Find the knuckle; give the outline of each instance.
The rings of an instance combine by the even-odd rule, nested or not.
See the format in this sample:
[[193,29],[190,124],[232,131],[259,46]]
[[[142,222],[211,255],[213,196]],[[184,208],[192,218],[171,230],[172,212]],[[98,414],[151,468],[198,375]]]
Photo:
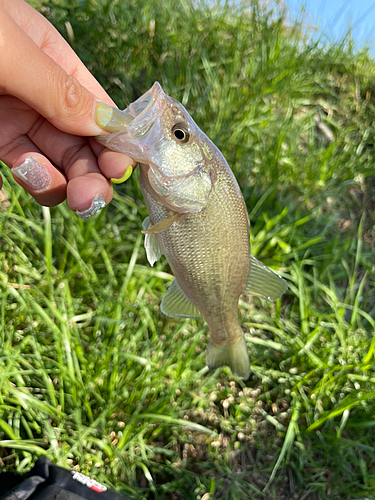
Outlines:
[[62,89],[61,100],[62,109],[67,118],[70,118],[76,120],[80,117],[86,117],[92,113],[91,107],[91,99],[89,93],[85,91],[84,87],[81,86],[77,79],[72,76],[64,73],[61,88]]
[[70,169],[75,162],[79,159],[85,156],[86,143],[83,138],[82,140],[72,145],[65,150],[63,154],[61,162],[64,167],[65,173],[68,174]]

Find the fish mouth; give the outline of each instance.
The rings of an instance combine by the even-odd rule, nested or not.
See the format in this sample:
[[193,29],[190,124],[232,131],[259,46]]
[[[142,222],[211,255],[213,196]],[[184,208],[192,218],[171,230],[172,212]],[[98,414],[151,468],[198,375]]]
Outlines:
[[124,111],[132,119],[129,124],[131,129],[134,128],[141,136],[146,132],[144,129],[149,129],[162,112],[165,98],[165,94],[161,86],[158,82],[155,82],[152,87],[148,91],[127,107]]
[[167,97],[159,83],[155,82],[151,88],[123,111],[119,111],[121,117],[118,122],[117,130],[110,134],[96,137],[97,142],[109,149],[130,155],[137,161],[141,161],[145,159],[145,154],[148,148],[157,138],[160,133],[160,127],[153,126],[160,118],[165,108]]

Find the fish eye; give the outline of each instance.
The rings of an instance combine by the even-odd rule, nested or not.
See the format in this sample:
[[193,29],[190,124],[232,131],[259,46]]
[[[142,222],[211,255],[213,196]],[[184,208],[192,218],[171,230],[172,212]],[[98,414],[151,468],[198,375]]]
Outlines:
[[178,142],[183,143],[187,143],[190,138],[190,133],[189,129],[187,125],[182,123],[177,123],[172,129],[172,134],[173,136]]

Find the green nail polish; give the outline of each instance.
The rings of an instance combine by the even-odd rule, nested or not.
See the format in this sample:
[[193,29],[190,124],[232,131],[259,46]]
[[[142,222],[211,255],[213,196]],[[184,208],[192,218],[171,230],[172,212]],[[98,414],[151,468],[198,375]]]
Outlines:
[[111,178],[111,182],[115,184],[119,184],[124,182],[129,179],[132,174],[133,170],[132,166],[128,166],[124,174],[121,178],[117,179]]
[[95,110],[95,121],[98,126],[104,130],[110,132],[115,132],[120,130],[130,123],[134,118],[129,114],[122,111],[103,102],[97,102]]

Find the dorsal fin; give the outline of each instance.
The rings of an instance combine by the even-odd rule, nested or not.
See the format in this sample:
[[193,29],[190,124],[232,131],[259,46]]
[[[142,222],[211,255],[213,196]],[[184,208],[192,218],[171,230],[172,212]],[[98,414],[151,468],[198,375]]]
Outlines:
[[275,300],[278,298],[287,290],[288,286],[287,282],[251,255],[250,258],[250,267],[247,284],[244,293],[250,294],[264,298],[268,300]]

